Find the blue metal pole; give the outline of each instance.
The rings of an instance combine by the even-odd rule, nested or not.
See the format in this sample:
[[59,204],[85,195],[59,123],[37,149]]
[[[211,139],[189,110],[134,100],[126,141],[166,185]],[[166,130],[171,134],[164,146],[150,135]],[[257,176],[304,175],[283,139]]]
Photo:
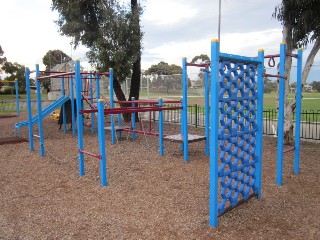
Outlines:
[[261,49],[258,52],[258,57],[261,62],[259,63],[258,68],[258,85],[257,114],[257,121],[258,129],[256,141],[256,154],[257,158],[256,163],[256,170],[255,174],[256,176],[256,180],[255,185],[259,200],[260,198],[261,200],[262,178],[262,172],[263,150],[263,105],[264,83],[263,77],[264,69],[264,51],[265,50]]
[[[114,108],[114,94],[113,77],[113,70],[111,67],[109,70],[110,73],[109,78],[109,90],[110,104],[110,108]],[[114,116],[112,115],[110,116],[111,128],[111,143],[114,144],[115,144],[116,140],[115,133],[115,127]]]
[[302,49],[298,49],[297,66],[297,79],[296,100],[296,112],[295,133],[295,140],[294,167],[294,173],[297,174],[299,173],[300,163],[300,143],[301,113],[301,109],[302,89]]
[[[75,64],[75,70],[76,90],[76,98],[77,114],[77,118],[78,138],[78,148],[79,150],[83,150],[84,146],[83,139],[83,116],[79,113],[82,109],[82,94],[81,96],[82,88],[82,80],[80,72],[80,61],[76,59]],[[79,163],[79,175],[82,176],[85,174],[84,154],[79,151],[78,153]]]
[[[159,152],[162,157],[164,154],[163,137],[164,132],[163,129],[163,111],[159,111],[159,119],[158,123],[159,129]],[[159,107],[162,107],[163,103],[163,102],[162,98],[159,98],[158,103]]]
[[[136,128],[136,119],[134,111],[131,115],[131,124],[132,130],[135,130]],[[136,133],[134,132],[132,132],[132,139],[135,140],[136,140]],[[134,107],[135,107],[135,103],[132,103],[131,106]],[[130,98],[132,99],[133,102],[135,99],[135,97]]]
[[[67,130],[66,125],[66,113],[65,104],[63,104],[62,107],[63,124],[63,130],[65,135]],[[65,81],[63,76],[61,79],[61,95],[64,96],[65,96]]]
[[187,162],[188,162],[188,114],[187,116],[188,108],[187,109],[188,102],[187,98],[188,96],[188,88],[187,69],[187,65],[186,67],[187,60],[186,58],[182,58],[182,88],[183,92],[182,107],[182,126],[183,130],[182,133],[183,141],[184,161]]
[[[93,83],[93,79],[92,81],[93,76],[91,72],[89,76],[90,77],[89,81],[90,89],[89,87],[90,102],[93,106],[94,103],[93,94],[93,87],[92,89]],[[91,132],[94,133],[94,115],[95,117],[94,113],[89,114],[91,115]],[[96,95],[97,99],[99,99],[98,96],[97,97]],[[96,78],[97,80],[97,77]]]
[[210,136],[209,140],[210,148],[210,155],[209,178],[209,225],[212,227],[217,227],[218,223],[218,161],[219,157],[218,152],[219,148],[218,147],[219,114],[218,108],[219,106],[219,88],[218,84],[219,80],[219,56],[220,52],[219,41],[220,40],[214,39],[211,42],[211,72],[210,91],[211,95],[210,102]]
[[103,99],[99,99],[98,102],[98,136],[100,155],[101,156],[100,163],[100,182],[102,186],[106,186],[107,184],[107,172],[106,157],[105,138],[104,116],[104,101]]
[[27,97],[27,103],[28,121],[28,129],[29,141],[29,145],[30,151],[34,151],[34,144],[33,133],[32,116],[31,98],[30,87],[30,72],[29,68],[25,68],[26,87]]
[[282,76],[279,80],[279,99],[278,120],[278,140],[277,165],[277,169],[276,184],[278,185],[282,185],[283,160],[283,156],[284,144],[283,142],[284,138],[284,120],[285,88],[285,70],[286,50],[286,46],[284,42],[283,41],[280,45],[280,70],[279,75]]
[[72,134],[75,135],[75,117],[76,119],[75,115],[75,111],[74,98],[74,79],[72,76],[70,79],[70,94],[71,102],[71,106],[72,116],[71,114],[72,120]]
[[[183,124],[183,112],[181,108],[180,113],[180,124],[181,122],[180,127],[181,137],[182,139],[184,129]],[[183,99],[181,96],[181,105],[180,103],[182,109],[183,107]],[[183,151],[183,145],[185,144],[181,143],[181,151]]]
[[205,88],[205,124],[205,138],[206,136],[205,145],[205,155],[208,156],[209,156],[209,83],[208,78],[209,72],[208,74],[209,69],[207,67],[205,70],[204,86]]
[[40,154],[42,156],[44,156],[44,143],[43,128],[43,124],[42,120],[43,120],[42,114],[41,97],[41,88],[40,81],[37,80],[39,76],[40,77],[39,65],[37,63],[36,68],[36,80],[37,98],[38,118],[38,128],[39,136]]
[[20,111],[19,98],[19,92],[18,81],[16,78],[15,82],[15,86],[16,100],[16,111],[18,117],[20,115]]

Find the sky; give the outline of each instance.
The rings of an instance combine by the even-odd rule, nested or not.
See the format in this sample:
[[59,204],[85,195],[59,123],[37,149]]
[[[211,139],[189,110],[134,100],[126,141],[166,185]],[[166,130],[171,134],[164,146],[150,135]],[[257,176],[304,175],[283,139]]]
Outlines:
[[[210,40],[218,37],[218,14],[219,0],[203,0],[199,1],[191,0],[140,0],[144,7],[144,13],[141,20],[142,30],[144,32],[142,62],[142,69],[148,69],[151,65],[164,61],[170,64],[181,65],[181,58],[186,56],[189,61],[195,56],[202,54],[210,55]],[[86,48],[80,45],[75,51],[70,43],[71,39],[60,35],[58,27],[54,21],[58,19],[58,12],[51,12],[51,0],[0,0],[1,23],[0,44],[5,52],[4,56],[11,62],[17,62],[33,69],[35,64],[40,64],[40,68],[45,68],[42,64],[42,58],[48,50],[60,49],[75,59],[80,59],[83,66],[90,70],[90,66],[86,61]],[[221,0],[221,25],[220,48],[222,52],[250,56],[257,56],[258,49],[264,49],[266,54],[279,54],[279,45],[282,40],[282,26],[278,21],[272,18],[272,14],[276,5],[280,4],[281,0]],[[308,82],[320,80],[320,57],[318,56],[309,77]],[[191,78],[196,77],[198,69],[189,73]],[[304,60],[312,47],[307,47],[304,52]]]

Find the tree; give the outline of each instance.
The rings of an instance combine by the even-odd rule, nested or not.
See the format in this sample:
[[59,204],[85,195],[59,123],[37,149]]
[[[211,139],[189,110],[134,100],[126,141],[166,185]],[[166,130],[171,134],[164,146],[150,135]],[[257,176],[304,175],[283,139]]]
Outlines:
[[312,88],[318,92],[320,92],[320,81],[313,81],[311,84]]
[[45,64],[46,70],[49,70],[56,65],[60,63],[63,63],[68,62],[72,60],[73,59],[62,51],[57,49],[53,50],[50,50],[46,53],[42,59],[44,66]]
[[74,0],[68,1],[56,0],[52,0],[52,9],[59,11],[59,17],[57,24],[59,25],[61,34],[72,37],[76,48],[81,43],[89,48],[87,56],[92,64],[101,72],[106,71],[110,68],[114,68],[114,88],[116,96],[119,100],[126,100],[119,82],[124,81],[131,73],[131,85],[129,99],[132,97],[139,98],[140,81],[141,73],[141,44],[142,34],[140,28],[140,17],[142,10],[136,0],[131,0],[131,6],[123,5],[121,1],[111,0],[90,0],[84,1]]
[[181,77],[182,69],[180,66],[173,64],[169,65],[168,63],[162,61],[157,64],[152,65],[148,70],[147,68],[146,74],[153,75],[157,75],[157,77],[152,83],[153,86],[161,87],[165,87],[167,95],[169,93],[169,89],[174,89],[179,88],[180,85],[181,87]]
[[[46,53],[42,59],[44,66],[45,64],[46,70],[50,70],[56,65],[62,63],[68,62],[72,60],[73,59],[62,51],[57,49],[53,50],[50,50]],[[41,81],[44,88],[49,92],[51,88],[51,80],[49,79],[43,79],[45,80]]]
[[[10,74],[9,76],[5,77],[5,80],[13,81],[17,79],[18,81],[19,89],[24,90],[25,90],[26,86],[24,72],[25,74],[25,66],[19,64],[15,62],[16,63],[12,63],[7,61],[3,64],[2,69],[6,72],[4,73]],[[9,85],[13,87],[14,85],[14,83],[10,83]]]
[[[287,53],[291,53],[296,48],[301,47],[305,47],[309,44],[313,44],[313,46],[305,64],[303,71],[302,82],[305,84],[316,55],[320,48],[320,41],[319,37],[320,33],[320,3],[316,0],[283,0],[281,4],[276,7],[273,16],[281,22],[283,26],[283,39],[287,44]],[[295,99],[289,103],[288,100],[289,86],[290,82],[286,80],[286,104],[285,117],[284,140],[285,144],[293,144],[293,123],[292,118],[296,105],[296,101]],[[291,56],[286,58],[286,75],[288,80],[290,79],[290,72],[292,60]]]
[[[204,54],[201,54],[196,56],[192,59],[191,63],[201,63],[210,62],[210,59],[208,55]],[[205,68],[200,68],[200,70],[198,76],[201,81],[202,88],[204,88],[204,76]]]
[[2,57],[4,53],[3,49],[2,48],[0,44],[0,65],[2,65],[5,61],[6,63],[6,57]]

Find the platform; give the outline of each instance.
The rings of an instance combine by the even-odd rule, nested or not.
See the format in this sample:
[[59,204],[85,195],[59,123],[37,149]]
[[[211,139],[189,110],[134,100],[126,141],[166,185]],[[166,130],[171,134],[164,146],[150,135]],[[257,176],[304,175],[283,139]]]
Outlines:
[[[179,143],[183,143],[183,138],[181,134],[176,134],[178,135],[169,135],[164,137],[163,139],[166,141],[176,142]],[[207,140],[205,136],[197,135],[188,134],[188,143],[196,142],[201,141]]]
[[[116,132],[121,131],[128,130],[128,127],[126,126],[116,126],[114,127]],[[105,130],[110,130],[111,132],[111,127],[105,127]]]

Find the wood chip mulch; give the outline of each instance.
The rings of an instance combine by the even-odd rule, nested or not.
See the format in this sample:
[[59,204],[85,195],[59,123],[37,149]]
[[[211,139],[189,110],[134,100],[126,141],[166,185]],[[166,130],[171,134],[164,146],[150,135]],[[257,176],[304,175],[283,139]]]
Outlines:
[[[65,135],[53,119],[47,118],[44,124],[45,147],[46,157],[39,157],[39,140],[35,138],[35,152],[29,152],[29,142],[0,145],[0,239],[291,239],[320,239],[320,143],[301,142],[301,171],[298,175],[293,174],[293,152],[289,152],[285,155],[284,162],[283,187],[275,184],[277,138],[264,137],[263,182],[262,200],[254,198],[220,217],[218,229],[210,228],[208,222],[209,176],[209,160],[204,153],[204,141],[190,143],[190,163],[184,163],[180,144],[165,141],[165,156],[161,157],[158,153],[158,137],[138,135],[136,142],[127,138],[127,133],[123,133],[117,144],[111,145],[110,132],[106,131],[107,162],[109,186],[100,187],[99,174],[99,160],[85,155],[86,175],[81,177],[78,175],[77,138],[68,131]],[[14,137],[14,123],[26,120],[26,113],[19,117],[0,119],[0,138]],[[84,142],[85,150],[99,153],[97,135],[86,128]],[[180,130],[180,125],[165,125],[165,133],[178,134]],[[203,135],[204,129],[190,128],[190,134]],[[27,128],[22,128],[20,137],[28,139]],[[33,134],[38,134],[36,125]]]

